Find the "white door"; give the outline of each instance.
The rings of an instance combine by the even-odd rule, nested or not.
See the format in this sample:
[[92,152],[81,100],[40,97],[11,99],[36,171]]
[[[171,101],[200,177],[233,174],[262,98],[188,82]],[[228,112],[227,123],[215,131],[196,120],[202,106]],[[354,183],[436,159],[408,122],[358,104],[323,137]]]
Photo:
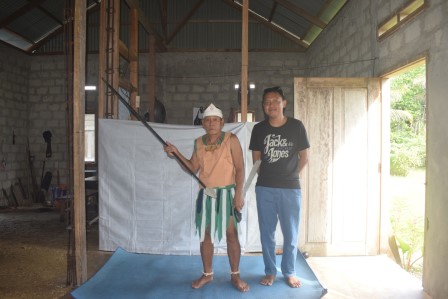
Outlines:
[[310,146],[308,165],[301,174],[302,192],[302,211],[299,241],[299,248],[315,256],[366,255],[374,255],[379,252],[380,194],[381,128],[381,87],[379,78],[295,78],[294,109],[294,117],[302,120],[307,130]]

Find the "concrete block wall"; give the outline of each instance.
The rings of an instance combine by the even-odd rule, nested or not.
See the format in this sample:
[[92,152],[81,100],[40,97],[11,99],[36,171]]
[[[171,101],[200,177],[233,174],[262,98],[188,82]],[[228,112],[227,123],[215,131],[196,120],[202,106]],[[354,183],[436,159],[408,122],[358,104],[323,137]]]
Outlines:
[[[157,99],[163,103],[167,112],[166,123],[193,125],[193,108],[207,105],[213,103],[221,108],[227,121],[231,108],[240,109],[238,102],[238,94],[233,85],[241,81],[241,53],[162,53],[157,55],[156,92]],[[293,116],[293,77],[303,75],[305,71],[304,65],[306,64],[305,55],[301,53],[249,53],[249,59],[248,82],[256,85],[256,89],[251,91],[248,109],[256,112],[256,120],[261,120],[263,116],[261,105],[261,99],[264,87],[281,86],[285,94],[290,100],[291,105],[287,106],[286,114]],[[147,55],[142,54],[140,58],[139,65],[139,90],[141,98],[141,107],[143,111],[147,111],[147,104],[149,91],[147,82],[148,78]]]
[[[28,118],[28,75],[30,59],[24,54],[16,51],[4,45],[0,45],[0,85],[0,177],[1,187],[6,188],[9,194],[9,186],[18,182],[19,177],[24,185],[30,178],[27,168],[27,137],[29,125]],[[0,205],[4,205],[4,202],[0,202]]]
[[[425,11],[382,42],[378,42],[376,35],[377,25],[407,0],[359,0],[349,2],[346,7],[319,37],[306,53],[249,53],[249,82],[253,82],[258,86],[252,93],[249,109],[257,111],[257,121],[262,117],[260,103],[263,88],[278,85],[283,87],[291,105],[286,108],[286,115],[292,115],[293,78],[302,76],[331,77],[363,77],[379,76],[423,56],[427,57],[427,75],[428,129],[427,152],[428,157],[427,176],[427,223],[425,256],[424,287],[434,299],[448,297],[448,286],[444,280],[448,272],[442,261],[448,260],[448,237],[446,233],[448,208],[446,179],[448,175],[448,132],[445,128],[446,121],[448,85],[446,81],[448,74],[448,21],[444,16],[448,15],[448,2],[444,0],[430,0]],[[12,127],[18,127],[18,141],[23,143],[27,133],[37,161],[45,160],[45,147],[42,132],[49,129],[53,134],[53,157],[47,160],[47,169],[53,171],[58,168],[62,174],[67,174],[66,163],[68,159],[66,145],[65,103],[64,82],[65,75],[64,58],[59,56],[28,57],[20,53],[0,57],[0,103],[2,154],[8,153],[8,160],[15,160],[19,156],[7,145]],[[157,98],[165,105],[167,112],[167,123],[192,124],[192,109],[213,102],[222,108],[227,117],[231,107],[237,108],[237,93],[233,88],[233,84],[240,81],[241,53],[164,53],[157,55]],[[9,85],[18,80],[2,80],[9,74],[11,66],[18,67],[26,84],[29,79],[29,94],[24,94],[18,89],[11,93]],[[140,57],[139,72],[140,84],[139,88],[143,110],[148,92],[148,79],[147,56],[143,53]],[[0,171],[1,182],[9,183],[15,175],[24,173],[24,167],[19,163],[16,170]],[[95,81],[95,68],[88,65],[95,65],[95,58],[88,56],[87,80]],[[22,117],[28,110],[10,103],[14,97],[29,103],[29,117]],[[88,107],[95,107],[96,94],[86,94]],[[12,113],[2,111],[15,106],[20,117],[11,117]],[[21,132],[28,125],[30,131]]]
[[448,272],[445,261],[448,260],[448,234],[446,233],[448,225],[448,202],[447,198],[448,188],[446,181],[448,174],[448,132],[446,128],[446,115],[448,111],[448,83],[448,19],[448,0],[427,0],[428,6],[424,11],[379,43],[376,37],[377,25],[397,11],[408,0],[360,0],[350,2],[336,19],[318,38],[308,52],[307,58],[310,64],[309,76],[322,77],[378,77],[404,66],[423,57],[426,58],[427,83],[427,153],[426,212],[425,249],[423,283],[424,288],[433,299],[448,298],[448,285],[446,279]]
[[[17,131],[16,135],[23,134],[22,143],[29,139],[31,152],[34,159],[34,169],[38,184],[40,184],[42,170],[52,172],[53,176],[52,184],[56,184],[56,177],[59,170],[60,183],[69,184],[69,156],[67,143],[69,134],[67,120],[66,71],[65,56],[55,55],[30,57],[11,49],[17,60],[29,62],[25,66],[4,73],[18,72],[22,68],[22,75],[15,81],[26,80],[26,87],[22,90],[23,104],[20,109],[27,109],[23,118],[27,125],[23,132]],[[205,106],[212,102],[221,107],[227,120],[231,107],[238,109],[237,92],[234,88],[234,84],[240,82],[241,53],[204,53],[200,54],[188,53],[181,54],[165,53],[157,56],[157,85],[156,96],[164,104],[167,111],[166,123],[192,125],[193,107]],[[293,76],[302,76],[304,72],[305,56],[301,53],[255,53],[249,55],[249,82],[256,84],[256,89],[251,91],[249,110],[255,110],[257,121],[262,119],[261,98],[264,87],[281,86],[290,101],[286,113],[293,116]],[[139,68],[140,80],[141,112],[147,109],[148,86],[147,82],[148,78],[147,55],[143,54],[140,58]],[[98,85],[98,55],[88,55],[86,67],[86,84]],[[86,113],[96,113],[98,91],[86,92]],[[52,157],[47,158],[45,154],[47,145],[42,135],[47,130],[52,133]],[[0,92],[5,93],[9,89],[1,87]],[[5,146],[5,151],[10,155],[11,149]],[[5,112],[11,123],[11,113]],[[21,94],[13,92],[13,96],[17,97]],[[20,167],[24,173],[26,164]],[[21,64],[13,62],[13,67]],[[0,101],[0,105],[5,105],[4,101]],[[13,172],[7,176],[16,176]],[[4,177],[8,174],[0,172]],[[2,130],[9,130],[2,126]],[[19,160],[24,161],[23,156]]]
[[[29,71],[29,86],[28,93],[29,117],[29,132],[30,148],[35,157],[35,166],[39,176],[38,183],[43,169],[45,172],[49,171],[53,174],[52,184],[56,185],[57,181],[57,174],[59,170],[60,184],[69,184],[69,168],[68,137],[71,133],[69,130],[66,113],[67,109],[66,82],[67,77],[65,60],[64,56],[38,56],[31,59]],[[43,131],[50,131],[52,135],[51,142],[52,156],[47,159],[46,154],[47,144],[43,137]]]
[[[233,84],[241,82],[241,53],[159,53],[156,57],[156,98],[165,105],[166,113],[166,119],[165,123],[191,125],[193,124],[193,108],[203,106],[213,103],[221,108],[227,121],[231,108],[240,109],[237,99],[238,95]],[[250,99],[248,110],[255,111],[257,120],[262,119],[261,99],[264,87],[281,86],[290,104],[286,109],[286,115],[293,116],[293,78],[297,76],[303,76],[306,70],[306,56],[302,53],[249,53],[249,59],[248,82],[256,85],[255,90],[251,90]],[[149,82],[148,54],[142,53],[139,57],[139,94],[141,98],[140,112],[142,115],[147,112],[149,104]],[[87,58],[88,62],[86,66],[86,85],[98,85],[98,54],[89,54]],[[86,112],[93,113],[97,110],[98,91],[86,91]],[[49,58],[42,57],[47,63],[52,64]]]

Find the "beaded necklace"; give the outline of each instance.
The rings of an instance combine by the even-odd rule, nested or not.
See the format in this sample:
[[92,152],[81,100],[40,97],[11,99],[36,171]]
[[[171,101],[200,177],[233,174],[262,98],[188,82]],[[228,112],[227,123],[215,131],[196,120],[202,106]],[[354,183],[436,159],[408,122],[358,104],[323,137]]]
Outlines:
[[224,138],[225,134],[225,132],[221,132],[221,136],[219,137],[215,143],[211,144],[207,144],[207,135],[204,135],[202,138],[204,145],[205,145],[204,148],[206,152],[210,151],[212,152],[217,149],[221,147],[220,146]]

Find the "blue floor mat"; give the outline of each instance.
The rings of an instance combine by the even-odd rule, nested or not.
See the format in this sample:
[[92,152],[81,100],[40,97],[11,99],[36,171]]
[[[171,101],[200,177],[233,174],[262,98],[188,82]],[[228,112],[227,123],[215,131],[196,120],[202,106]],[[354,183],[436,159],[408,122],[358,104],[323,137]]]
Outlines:
[[[278,273],[275,283],[269,287],[260,285],[259,281],[264,274],[264,266],[262,256],[242,256],[240,263],[241,278],[251,285],[248,293],[240,293],[230,284],[229,264],[227,256],[215,256],[213,260],[214,280],[200,289],[191,289],[191,282],[201,275],[202,265],[200,256],[184,256],[129,253],[119,247],[110,258],[95,275],[71,293],[74,299],[90,298],[88,299],[103,298],[111,299],[118,298],[122,299],[126,298],[133,299],[147,298],[156,299],[161,298],[166,299],[177,298],[181,299],[192,298],[196,299],[205,298],[219,299],[240,298],[250,299],[255,298],[274,298],[279,299],[294,298],[309,299],[320,298],[326,294],[327,290],[322,286],[305,260],[299,252],[296,267],[297,275],[302,283],[302,287],[294,289],[287,286],[281,273]],[[281,256],[277,256],[277,265],[280,265]]]

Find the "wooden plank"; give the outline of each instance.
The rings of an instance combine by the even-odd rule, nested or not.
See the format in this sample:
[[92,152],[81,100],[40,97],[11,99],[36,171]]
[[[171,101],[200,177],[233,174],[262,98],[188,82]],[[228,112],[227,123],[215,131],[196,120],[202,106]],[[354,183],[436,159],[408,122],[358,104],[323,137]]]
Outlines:
[[343,88],[354,88],[358,87],[361,88],[365,88],[367,85],[367,78],[309,78],[308,77],[307,82],[309,88],[322,88],[326,87],[331,88],[335,86],[337,86]]
[[307,232],[307,241],[313,243],[322,243],[331,241],[331,227],[332,187],[332,179],[328,169],[333,156],[333,142],[332,127],[333,101],[332,94],[329,90],[313,89],[308,89],[308,100],[307,107],[309,122],[307,129],[309,139],[312,143],[312,151],[320,154],[316,155],[310,155],[309,160],[308,204],[309,208]]

